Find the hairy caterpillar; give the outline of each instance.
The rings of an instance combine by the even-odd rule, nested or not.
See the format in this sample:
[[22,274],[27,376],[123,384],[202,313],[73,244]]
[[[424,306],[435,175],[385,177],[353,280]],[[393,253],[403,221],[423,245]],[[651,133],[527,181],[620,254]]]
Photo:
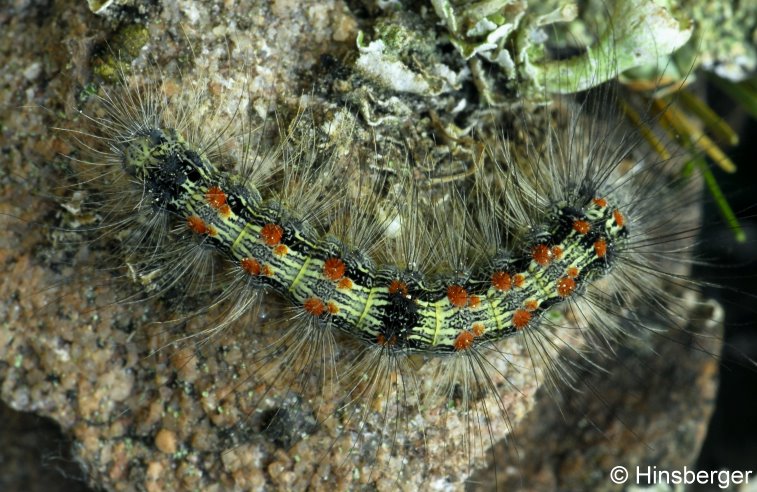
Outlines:
[[[407,252],[387,254],[386,252],[391,249],[388,246],[382,244],[382,248],[385,249],[386,256],[395,256],[395,259],[399,258],[399,263],[409,263],[414,256],[418,256],[418,252],[422,250],[435,250],[435,253],[431,253],[433,260],[427,263],[434,263],[432,269],[444,270],[446,268],[450,271],[456,270],[461,266],[461,264],[474,265],[476,263],[472,261],[474,258],[485,258],[488,255],[490,260],[493,257],[489,249],[496,241],[483,241],[489,243],[485,246],[486,251],[479,251],[477,253],[475,248],[469,248],[461,242],[465,242],[459,238],[451,241],[452,244],[435,246],[430,244],[428,239],[423,239],[424,234],[429,235],[423,231],[427,229],[444,237],[452,237],[458,235],[465,230],[465,239],[469,237],[487,237],[487,232],[490,237],[492,235],[492,231],[495,231],[501,236],[501,231],[503,227],[501,223],[497,227],[493,227],[488,231],[485,228],[476,228],[476,220],[463,219],[461,223],[460,220],[467,216],[459,208],[455,210],[455,207],[461,207],[453,204],[460,201],[456,198],[450,200],[453,213],[451,215],[455,220],[451,220],[450,224],[445,224],[443,217],[439,214],[433,214],[431,216],[436,218],[431,219],[432,225],[412,225],[409,234],[406,226],[405,232],[401,235],[420,237],[420,240],[426,242],[420,244],[410,245]],[[374,430],[374,435],[390,435],[393,429],[397,429],[397,424],[392,422],[399,422],[403,427],[408,427],[415,424],[405,417],[395,419],[395,415],[392,412],[396,410],[399,411],[399,409],[393,408],[393,405],[377,405],[385,410],[377,412],[370,412],[359,409],[356,414],[354,411],[350,412],[350,409],[360,408],[358,405],[346,407],[349,409],[345,412],[344,422],[341,423],[346,427],[337,429],[332,429],[332,436],[326,440],[327,448],[335,443],[334,434],[347,442],[339,445],[343,446],[344,453],[349,457],[336,460],[343,462],[363,452],[368,459],[371,459],[379,453],[366,444],[370,444],[368,436],[372,434],[364,429],[361,431],[353,431],[361,437],[354,439],[346,429],[347,424],[362,424],[369,428],[369,413],[377,414],[378,418],[374,415],[374,423],[372,429]],[[146,257],[149,260],[146,263],[152,265],[154,263],[159,265],[176,265],[179,268],[193,267],[199,263],[193,262],[194,259],[206,258],[205,254],[208,252],[197,249],[195,243],[189,243],[190,239],[189,233],[191,233],[191,230],[187,230],[184,225],[186,217],[177,222],[176,233],[178,236],[173,236],[173,233],[169,237],[178,237],[181,238],[181,241],[177,243],[179,247],[187,245],[187,249],[180,249],[178,251],[184,251],[185,255],[173,256],[171,252],[176,251],[172,245],[169,243],[160,244],[160,253],[151,255],[137,254],[137,258]],[[289,172],[289,181],[284,183],[284,186],[281,188],[285,196],[284,197],[288,201],[287,210],[292,210],[298,208],[305,211],[300,213],[306,213],[308,207],[304,207],[302,203],[297,203],[297,200],[291,197],[308,197],[304,204],[311,205],[317,201],[318,193],[315,193],[312,189],[310,191],[305,191],[308,180],[312,180],[314,176],[308,164],[306,163],[298,169],[304,169],[305,171],[298,176],[296,171],[297,167],[292,167],[294,171]],[[476,439],[485,441],[492,438],[487,436],[498,435],[496,431],[486,427],[486,425],[494,425],[498,422],[503,423],[503,419],[496,419],[481,413],[472,412],[474,414],[474,418],[482,419],[475,421],[463,421],[457,426],[457,429],[462,431],[462,437],[459,442],[464,444],[459,444],[460,447],[471,444],[473,434],[471,429],[481,432],[481,436]],[[181,455],[191,448],[186,444],[189,438],[181,434],[183,431],[178,431],[170,428],[170,424],[167,424],[169,427],[158,430],[149,428],[145,430],[135,433],[155,437],[156,445],[168,450],[172,449],[170,436],[173,435],[176,441],[178,432],[178,439],[180,444],[176,444],[174,441],[174,453],[172,454],[177,461],[182,461],[183,457]],[[550,210],[547,206],[549,204],[545,202],[540,203],[531,203],[528,207],[525,204],[528,203],[528,200],[523,200],[523,205],[520,208],[506,210],[498,213],[494,209],[489,212],[489,216],[511,216],[520,220],[521,223],[528,223],[530,221],[534,224],[544,223],[544,216],[547,215],[545,212]],[[270,363],[271,357],[269,355],[281,355],[283,360],[290,360],[297,365],[297,355],[301,356],[303,352],[300,350],[278,352],[259,340],[248,340],[248,343],[252,343],[253,350],[246,352],[242,350],[241,360],[247,357],[251,359],[251,365],[257,362]],[[431,463],[432,467],[446,469],[445,471],[435,470],[435,473],[431,476],[446,477],[450,475],[448,469],[457,469],[462,475],[469,471],[467,462],[472,454],[464,452],[456,453],[450,450],[441,454],[444,458],[438,458]],[[172,276],[169,267],[164,266],[161,271],[152,277],[149,274],[151,272],[140,267],[135,270],[140,273],[136,277],[145,280],[147,283],[168,281],[169,286],[161,285],[160,290],[164,291],[175,286],[176,283],[172,279],[181,278],[180,276]],[[566,196],[576,191],[577,188],[576,182],[562,184],[560,179],[555,179],[552,177],[544,181],[542,185],[544,188],[539,188],[538,179],[533,185],[534,189],[543,192],[545,189],[552,189],[555,193],[565,193]],[[356,241],[354,230],[359,230],[360,233],[367,241],[375,237],[374,232],[368,227],[361,217],[354,219],[355,221],[352,226],[349,224],[337,226],[337,229],[340,227],[347,231],[350,231],[348,235],[351,236],[350,243],[354,243],[352,246],[360,246],[359,241]],[[141,122],[145,119],[157,118],[154,107],[149,106],[139,106],[138,104],[133,104],[124,98],[123,94],[117,97],[121,97],[121,100],[125,100],[127,104],[130,104],[127,108],[138,108],[136,116],[134,114],[126,113],[128,117],[127,123]],[[212,399],[218,395],[202,395],[202,399],[205,399],[209,418],[215,420],[219,427],[223,427],[224,421],[231,418],[229,417],[229,412],[232,413],[236,411],[233,409],[224,409],[224,411],[219,411],[218,408],[213,408]],[[409,449],[410,446],[406,445],[399,448],[401,451],[391,450],[392,445],[401,442],[398,438],[390,437],[382,441],[380,437],[372,443],[375,446],[377,441],[379,443],[378,447],[380,448],[385,444],[390,448],[390,455],[392,451],[401,459],[410,459],[405,457],[411,456],[411,450]],[[193,145],[189,147],[190,151],[193,147],[197,151],[197,149],[212,149],[212,145],[198,144],[198,141],[212,142],[218,134],[206,133],[208,130],[200,131],[198,127],[197,130],[199,133],[189,139]],[[203,329],[219,327],[223,325],[221,321],[218,321],[219,318],[213,318],[212,316],[210,322],[207,321],[196,321],[191,319],[189,323],[195,323],[194,327],[191,326],[186,327],[186,333],[202,333]],[[400,398],[396,398],[394,401],[401,403],[402,405],[412,407],[421,405],[413,402],[418,393],[427,392],[416,388],[413,388],[412,384],[406,385],[407,388],[406,394],[402,394]],[[423,201],[419,199],[411,199],[410,204],[417,209],[404,217],[409,217],[409,220],[407,218],[398,220],[401,225],[421,221],[417,218],[426,216],[426,213],[419,211],[418,209],[424,207]],[[185,374],[184,381],[197,381],[196,376],[191,374],[191,368],[194,363],[192,358],[189,362],[182,361],[178,355],[173,358],[177,371],[188,371],[188,374]],[[310,390],[315,389],[315,393],[322,393],[319,384],[314,382],[296,378],[293,384],[282,384],[295,389]],[[396,485],[399,480],[407,479],[408,476],[413,476],[412,468],[410,466],[399,466],[399,469],[403,472],[394,475],[387,482],[391,485]],[[360,479],[364,480],[366,476],[369,479],[377,475],[381,476],[384,473],[377,464],[374,474],[374,469],[370,466],[367,469],[363,468],[359,475]],[[499,396],[495,396],[492,401],[493,403],[488,403],[489,406],[476,406],[479,405],[478,400],[472,404],[474,408],[485,408],[498,409],[501,401]],[[167,333],[161,340],[157,334],[155,341],[153,341],[155,348],[158,348],[171,341],[172,337],[175,338],[175,334],[170,336]],[[235,300],[231,300],[233,309],[230,311],[239,313],[241,310],[236,310],[237,306],[245,307],[250,300],[243,297]],[[244,129],[229,131],[227,134],[232,136],[240,136],[243,142],[242,147],[244,148],[244,139],[249,138],[249,131]],[[460,366],[454,362],[451,362],[453,359],[447,359],[436,363],[441,364],[445,362],[448,364],[442,365],[442,372],[451,370]],[[213,284],[212,282],[209,282],[207,275],[190,276],[190,278],[198,278],[202,281],[199,286],[200,291],[205,288],[212,290],[206,286]],[[654,298],[656,294],[658,299],[665,297],[661,292],[651,285],[644,285],[644,289],[652,289],[652,292],[647,291],[645,295],[649,295]],[[226,455],[228,460],[239,455],[245,450],[244,446],[234,446],[233,450]],[[225,345],[218,340],[218,337],[210,338],[206,336],[202,338],[214,343],[221,343],[222,346],[232,347],[229,350],[232,352],[241,350],[238,347],[234,347],[232,343]],[[432,433],[436,426],[430,423],[421,423],[418,428],[424,431],[426,434]],[[519,243],[515,239],[512,240],[513,244],[521,244],[524,250],[529,250],[535,247],[535,243],[531,243],[521,238],[522,242]],[[390,378],[386,369],[381,369],[381,372],[376,373],[384,377],[377,379],[383,384],[390,382]],[[456,289],[457,295],[453,295],[451,299],[448,294],[445,302],[451,303],[453,298],[458,301],[458,304],[462,304],[461,300],[463,297],[459,289]],[[444,422],[456,418],[452,410],[441,412],[442,419]],[[317,463],[324,464],[319,460],[326,451],[321,451],[319,456],[315,460],[304,460],[300,470],[306,467],[306,463]],[[111,113],[111,117],[106,117],[106,120],[95,120],[96,125],[103,126],[104,121],[106,124],[118,120],[112,117],[113,113]],[[359,207],[357,209],[367,209],[370,212],[370,209],[374,206],[369,201],[358,202]],[[505,181],[513,181],[515,175],[507,171],[499,175]],[[602,152],[612,154],[614,150],[609,144],[603,144],[599,148]],[[301,404],[279,403],[278,408],[294,409]],[[159,231],[157,237],[160,237],[160,231],[162,230],[164,234],[168,228],[166,224],[156,223],[155,228]],[[525,183],[529,182],[525,177],[519,178],[518,187],[519,190],[525,190]],[[280,486],[285,486],[292,483],[286,480],[293,480],[291,477],[281,476]],[[461,398],[478,398],[474,395],[475,391],[463,391],[463,396]],[[136,244],[138,245],[127,248],[127,250],[135,250],[137,253],[140,253],[140,250],[145,247],[138,242]],[[462,332],[458,331],[456,336],[444,338],[454,346],[454,343]],[[156,481],[159,481],[161,475],[155,470],[160,468],[161,465],[154,466],[151,473],[156,476]],[[580,147],[585,157],[591,154],[592,147]],[[399,372],[409,378],[417,378],[418,380],[425,381],[422,376],[414,376],[413,374],[404,373],[400,370]],[[232,382],[228,385],[227,390],[218,392],[222,395],[228,394],[231,389],[237,384]],[[427,375],[433,375],[435,367],[426,367],[421,368],[421,371],[425,370]],[[276,340],[281,340],[281,335],[269,334],[269,339],[274,341],[269,343],[275,343]],[[320,416],[316,420],[320,423],[333,422],[335,419],[333,417],[329,420]],[[451,458],[452,456],[463,456],[463,463],[454,463]],[[241,481],[236,483],[241,487],[251,484],[243,481],[245,477],[235,477]],[[213,197],[219,197],[211,200],[218,204],[221,201],[219,193],[209,193]],[[592,170],[596,171],[596,162],[590,159],[586,160],[587,165],[591,165]],[[183,113],[179,110],[176,115],[171,117],[174,121],[180,121]],[[293,338],[297,336],[299,332],[291,332],[293,334],[285,340],[289,343],[294,343]],[[170,315],[167,317],[152,315],[150,316],[152,319],[170,320]],[[309,337],[303,339],[306,342],[311,341],[311,337],[319,336],[312,331],[308,332]],[[549,353],[543,354],[546,361],[552,361],[554,354]],[[562,151],[565,151],[569,149],[561,149],[558,147],[550,157],[553,158]],[[411,185],[410,191],[405,191],[406,194],[414,196],[421,193],[413,190]],[[263,369],[256,368],[252,371],[255,374],[264,374],[266,371]],[[377,360],[383,363],[393,360],[391,357],[388,358],[385,356]],[[511,359],[509,353],[507,363],[517,366],[520,364]],[[249,354],[264,354],[262,359],[256,360],[256,357],[250,357]],[[182,295],[179,299],[184,303],[188,303],[191,300],[190,297],[183,297]],[[354,366],[363,370],[370,367],[368,364],[363,364]],[[441,376],[428,378],[428,381],[442,381]],[[103,188],[106,190],[118,190],[117,185],[114,188],[112,184]],[[459,388],[460,385],[449,385],[448,390],[458,391],[456,388]],[[581,168],[574,163],[568,169],[575,171]],[[464,283],[468,281],[467,279],[453,285],[459,285],[460,287],[468,286]],[[523,367],[518,367],[518,370],[515,371],[516,374],[530,371],[526,371]],[[496,192],[478,192],[478,196],[487,196],[487,193],[493,193],[496,196]],[[651,175],[651,170],[641,174],[643,179]],[[378,229],[386,229],[386,226],[382,225],[380,220],[378,221],[379,225],[371,227],[377,227]],[[578,142],[579,140],[565,137],[565,142]],[[334,214],[333,212],[328,212],[324,216],[329,218],[339,214]],[[328,190],[327,184],[318,185],[321,190]],[[410,482],[409,487],[420,487],[421,484]],[[227,358],[240,358],[240,353],[236,353],[233,356],[225,356]],[[681,227],[680,231],[685,231],[686,229],[683,225],[683,222],[678,223],[678,227]],[[201,446],[197,446],[198,443],[192,442],[191,449],[200,448]],[[210,128],[223,127],[223,125],[208,124]],[[212,271],[207,269],[198,268],[199,273]],[[185,195],[180,196],[180,201],[187,203],[189,202],[185,199]],[[388,208],[387,202],[382,202],[380,208]],[[417,412],[427,418],[431,418],[428,413]],[[197,110],[195,106],[184,106],[186,109]],[[205,190],[206,205],[210,203],[207,200],[208,191],[211,189]],[[644,203],[636,197],[633,202],[638,204]],[[676,210],[671,205],[666,207],[666,210],[670,211]],[[195,311],[197,308],[192,308],[191,306],[185,308],[190,312]],[[563,339],[568,339],[568,335],[572,332],[569,330],[567,334],[562,335]],[[328,416],[329,410],[327,407],[321,411]],[[103,207],[100,209],[109,211],[115,207]],[[608,300],[602,298],[596,300],[597,303],[601,303]],[[337,174],[336,171],[331,171],[328,176],[333,178],[333,175]],[[122,207],[125,203],[134,203],[134,200],[129,200],[120,204]],[[137,210],[149,211],[149,207],[144,208],[138,207]],[[226,313],[221,313],[221,319],[228,319],[229,316],[224,316]],[[494,354],[497,359],[497,355],[499,355],[498,360],[503,361],[504,357],[501,357],[501,354]],[[284,159],[288,164],[292,164],[292,158]],[[102,306],[103,302],[98,299],[95,305]],[[661,167],[652,165],[650,169],[658,170]],[[644,227],[650,227],[653,222],[644,223]],[[123,127],[120,128],[116,127],[117,133],[122,133]],[[162,369],[159,364],[155,370],[157,373]],[[253,403],[259,401],[257,396],[252,398]],[[665,231],[666,237],[670,237],[671,231]],[[268,417],[277,416],[276,413],[268,413]],[[109,220],[114,224],[119,224],[111,217]],[[198,288],[192,287],[188,290],[196,292]],[[377,399],[371,398],[363,398],[369,402]],[[378,216],[378,213],[369,213],[365,215]],[[487,203],[496,202],[496,200],[484,200]],[[306,475],[304,479],[307,480],[312,477],[312,475]],[[535,215],[536,212],[542,210],[541,216]],[[215,154],[223,154],[223,149],[221,145],[221,150]],[[518,387],[523,386],[515,382],[512,385]],[[277,189],[278,185],[271,186],[269,189]],[[317,403],[310,403],[314,407],[319,408]],[[443,428],[454,428],[454,426],[445,425]],[[291,315],[286,313],[283,316],[286,319]],[[348,393],[348,401],[350,394],[360,395],[360,393]],[[575,174],[578,176],[584,175],[580,171]],[[588,181],[582,181],[579,179],[578,182],[581,182],[585,185]],[[134,191],[139,191],[139,188],[132,189],[132,196]],[[636,217],[645,217],[645,214],[642,213]],[[512,234],[514,236],[521,233],[514,231]],[[421,457],[421,462],[426,461],[425,457]],[[142,108],[146,108],[144,113],[140,113]],[[639,234],[631,229],[631,234]],[[318,471],[325,476],[329,476],[322,471]],[[237,295],[244,291],[236,290]],[[499,350],[504,353],[504,349],[496,349],[494,352]],[[207,383],[197,383],[198,388],[203,384]],[[533,192],[534,196],[539,196],[539,193]],[[417,432],[416,435],[422,436],[423,433]],[[471,196],[476,197],[476,192],[472,193]],[[152,248],[156,244],[148,243]],[[243,408],[244,403],[240,402],[240,407]],[[257,408],[257,404],[251,405],[253,408]],[[208,154],[212,155],[213,152],[207,150]],[[128,178],[124,176],[120,179],[127,180]],[[195,252],[191,254],[186,254],[187,251]],[[536,341],[534,346],[541,346]],[[374,391],[377,396],[381,391]],[[340,271],[341,268],[335,268],[335,271]],[[224,279],[222,277],[220,281],[222,285]],[[244,375],[244,371],[240,371],[240,375]],[[180,126],[180,125],[167,125],[170,128],[171,126]],[[403,249],[402,247],[397,248],[401,252]],[[113,169],[118,169],[118,166],[113,166]],[[657,195],[658,198],[661,196],[664,198],[665,195]],[[433,210],[433,207],[427,207],[429,210]],[[534,333],[533,336],[539,336],[538,333]],[[443,396],[445,395],[445,390],[441,392]],[[271,427],[270,425],[264,425],[262,427]],[[271,467],[269,470],[275,470],[275,467]],[[678,203],[673,199],[672,204]],[[196,220],[194,225],[199,227]],[[239,302],[241,304],[235,305],[234,302]],[[149,102],[151,96],[146,97]],[[230,120],[239,122],[244,120]],[[571,242],[569,246],[576,246]],[[202,368],[203,361],[199,361]],[[201,138],[204,135],[206,136],[205,140]],[[290,370],[290,379],[293,372]],[[301,485],[302,482],[293,482]],[[559,142],[559,140],[553,140],[552,142]],[[607,164],[608,166],[614,166],[614,164]],[[332,406],[331,411],[334,412],[335,410]],[[255,146],[247,146],[248,149]],[[238,159],[245,163],[244,159]],[[405,185],[400,184],[401,189]],[[372,186],[368,186],[368,189],[372,189]],[[126,244],[134,244],[127,241]],[[82,310],[85,314],[88,310]],[[307,360],[307,356],[301,358]],[[467,300],[467,289],[465,298]],[[675,232],[672,233],[672,236],[675,236]],[[118,265],[111,265],[116,268]],[[148,182],[143,178],[143,182]],[[111,308],[115,312],[116,308]],[[282,348],[287,346],[282,344]],[[165,372],[170,374],[170,370]],[[269,471],[273,475],[274,471]],[[481,388],[486,389],[485,385]],[[183,409],[180,405],[176,406]],[[116,140],[110,140],[115,143]],[[618,181],[619,184],[624,181]],[[379,205],[376,205],[376,208],[379,208]],[[632,279],[623,279],[631,281]],[[363,349],[354,349],[358,351]],[[462,369],[465,370],[465,364]],[[342,379],[345,379],[342,373]],[[242,176],[248,175],[243,173]],[[633,200],[627,199],[628,202]],[[576,197],[572,197],[573,201]],[[392,214],[388,214],[391,218]],[[323,194],[328,194],[324,191]],[[179,227],[184,227],[180,230]],[[256,343],[259,346],[255,347]],[[387,347],[387,350],[392,347]],[[484,446],[488,443],[483,443]],[[445,480],[441,477],[440,480]],[[178,107],[182,108],[180,104]],[[220,206],[225,205],[221,203]],[[100,286],[99,283],[95,285]],[[222,330],[215,330],[221,332]],[[272,383],[265,383],[267,385]],[[593,131],[599,131],[595,129]],[[186,152],[186,149],[182,152]],[[566,155],[570,155],[566,152]],[[339,189],[339,185],[336,188]],[[317,214],[311,214],[317,216]],[[324,400],[328,400],[324,397]],[[274,408],[277,408],[274,404]],[[348,207],[343,208],[349,209]],[[343,393],[344,389],[341,390]],[[192,117],[197,118],[197,116]],[[449,424],[449,422],[444,423]]]

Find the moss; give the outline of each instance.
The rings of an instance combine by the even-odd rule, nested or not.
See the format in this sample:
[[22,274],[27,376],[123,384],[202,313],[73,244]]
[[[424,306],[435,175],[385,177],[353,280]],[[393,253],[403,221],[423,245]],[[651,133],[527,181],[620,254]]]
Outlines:
[[146,26],[139,24],[130,24],[122,27],[116,31],[93,62],[93,70],[96,75],[108,83],[112,83],[118,80],[120,74],[129,72],[131,61],[139,55],[143,46],[149,41],[149,33]]

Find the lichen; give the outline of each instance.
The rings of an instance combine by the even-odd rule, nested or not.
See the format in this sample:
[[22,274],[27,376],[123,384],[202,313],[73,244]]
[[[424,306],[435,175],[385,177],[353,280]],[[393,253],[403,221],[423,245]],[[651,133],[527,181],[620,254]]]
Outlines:
[[128,24],[116,31],[104,51],[97,56],[93,64],[94,68],[93,70],[99,77],[108,82],[113,83],[117,81],[121,75],[130,71],[130,62],[139,55],[142,48],[149,40],[149,33],[146,27],[140,24]]
[[[431,0],[435,11],[449,31],[450,40],[462,57],[472,63],[482,60],[498,67],[505,78],[504,85],[519,97],[537,101],[547,93],[572,93],[588,89],[602,83],[631,68],[646,65],[657,65],[667,55],[681,47],[691,37],[693,26],[689,18],[677,9],[660,1],[646,0],[620,0],[600,11],[583,9],[580,19],[578,4],[564,1],[543,14],[545,4],[538,10],[531,8],[525,0],[491,0],[467,4],[450,0]],[[612,19],[604,24],[603,29],[592,44],[585,46],[583,52],[568,59],[554,60],[549,32],[554,37],[569,28],[566,23],[578,22],[590,27],[603,24],[594,16]],[[502,90],[493,82],[479,85],[491,91]],[[494,100],[490,94],[485,94],[485,100]]]
[[718,76],[733,81],[740,81],[749,77],[757,68],[757,1],[737,1],[681,0],[680,5],[691,17],[697,26],[694,36],[687,46],[687,54],[694,54],[695,62],[706,70],[714,72]]
[[665,64],[668,56],[688,40],[692,32],[692,24],[685,14],[659,0],[620,0],[611,7],[586,5],[560,0],[538,3],[525,0],[488,0],[472,3],[453,0],[430,0],[426,3],[397,2],[387,6],[359,32],[352,57],[334,62],[324,82],[329,88],[323,95],[323,103],[335,110],[338,105],[345,104],[357,110],[365,127],[379,129],[382,137],[375,145],[388,162],[400,162],[408,152],[432,176],[462,173],[479,152],[479,140],[470,137],[474,132],[485,139],[481,132],[498,126],[496,110],[512,111],[514,107],[541,105],[550,102],[556,93],[574,93],[596,86],[633,67]]

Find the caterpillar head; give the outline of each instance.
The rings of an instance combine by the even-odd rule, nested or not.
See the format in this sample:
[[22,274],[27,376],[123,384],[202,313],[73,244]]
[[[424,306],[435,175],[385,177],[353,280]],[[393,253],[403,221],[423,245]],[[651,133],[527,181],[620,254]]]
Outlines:
[[145,189],[152,194],[154,205],[164,208],[189,187],[201,182],[207,177],[209,166],[208,160],[191,147],[175,129],[146,128],[138,131],[135,135],[124,142],[120,152],[122,156],[122,165],[126,173],[144,183]]
[[150,171],[147,170],[160,166],[160,162],[166,154],[168,140],[163,130],[156,128],[149,128],[138,131],[131,137],[120,142],[118,146],[118,152],[122,157],[122,167],[127,174],[138,179],[144,179]]

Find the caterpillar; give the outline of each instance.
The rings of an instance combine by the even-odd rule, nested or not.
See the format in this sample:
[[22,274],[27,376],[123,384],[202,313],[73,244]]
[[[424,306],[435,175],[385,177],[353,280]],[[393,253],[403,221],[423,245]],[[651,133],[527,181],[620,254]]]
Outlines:
[[[635,157],[631,172],[618,176],[614,171],[639,142],[617,123],[586,123],[582,107],[570,109],[559,130],[547,124],[547,152],[533,144],[524,151],[534,161],[516,167],[502,141],[493,150],[493,177],[477,174],[472,190],[444,189],[439,206],[407,177],[395,183],[358,181],[358,191],[348,190],[349,179],[336,179],[345,156],[309,140],[268,153],[258,151],[242,101],[230,96],[213,106],[231,102],[237,117],[213,113],[206,121],[197,115],[208,85],[201,79],[198,87],[167,101],[153,88],[120,89],[104,95],[105,116],[84,113],[93,131],[80,134],[90,171],[79,175],[78,181],[93,181],[95,201],[106,225],[95,229],[118,237],[134,277],[171,302],[193,314],[178,320],[180,336],[221,347],[218,360],[180,350],[166,363],[145,362],[162,379],[178,373],[172,383],[202,403],[200,414],[179,396],[143,402],[129,412],[144,416],[138,424],[109,424],[118,442],[107,451],[123,457],[134,436],[146,436],[140,446],[157,448],[181,467],[182,486],[205,486],[205,476],[224,476],[223,486],[244,488],[261,485],[258,467],[241,464],[276,444],[266,472],[279,488],[332,487],[339,467],[329,468],[331,459],[349,472],[338,476],[340,488],[376,481],[376,487],[427,488],[459,483],[478,466],[475,448],[486,448],[502,435],[526,403],[505,401],[515,388],[529,393],[523,374],[570,380],[568,368],[559,364],[556,352],[564,346],[581,354],[581,332],[563,320],[545,319],[547,306],[583,299],[565,315],[594,328],[596,312],[618,320],[588,337],[616,337],[620,321],[639,319],[623,309],[638,295],[653,305],[677,304],[654,279],[676,275],[658,261],[679,250],[655,243],[689,236],[693,223],[674,214],[686,200],[668,183],[652,179],[664,164]],[[201,463],[208,434],[189,434],[179,422],[186,419],[225,429],[233,443],[223,456],[234,473],[220,474]],[[258,292],[268,286],[296,306],[266,327],[239,318],[269,317],[254,310]],[[148,319],[172,320],[150,312],[149,299],[127,297],[110,306],[103,298],[95,301],[98,314],[136,305]],[[166,460],[155,459],[143,470],[145,487],[176,487],[165,482]],[[161,325],[147,336],[151,349],[161,349],[178,337]],[[232,421],[240,420],[268,434],[268,444],[235,428]],[[629,289],[610,296],[591,284],[601,277]],[[216,381],[200,375],[220,363],[228,379]],[[433,456],[434,439],[449,432],[448,448]],[[319,447],[314,437],[298,440],[316,426],[326,435]],[[294,124],[294,140],[319,127]],[[156,428],[155,405],[172,414]],[[114,412],[96,401],[88,417]],[[107,472],[121,478],[128,467],[113,465]],[[351,133],[338,127],[325,132],[340,139]],[[241,162],[241,171],[222,170],[227,161]],[[85,409],[87,388],[85,382],[78,389]],[[91,285],[96,292],[109,282],[107,278]],[[519,331],[519,339],[493,343]],[[434,360],[416,363],[414,352]],[[385,190],[389,198],[365,198]],[[135,348],[122,339],[131,359]],[[336,189],[350,196],[334,198]],[[349,111],[337,113],[349,122]]]
[[140,182],[148,206],[170,216],[183,217],[189,230],[222,254],[257,283],[278,292],[315,319],[319,329],[335,328],[363,341],[403,353],[440,353],[468,351],[475,342],[497,341],[527,328],[548,310],[612,268],[616,249],[622,249],[628,233],[623,213],[596,192],[589,181],[588,190],[574,202],[559,202],[550,213],[550,219],[539,239],[523,247],[529,254],[521,258],[507,253],[488,259],[486,268],[477,267],[464,279],[427,278],[412,265],[401,270],[394,266],[374,266],[362,248],[350,248],[341,241],[317,236],[311,223],[288,211],[280,202],[263,200],[255,187],[242,185],[238,176],[221,173],[202,152],[196,150],[181,137],[173,127],[152,126],[134,128],[115,149],[126,173]]

